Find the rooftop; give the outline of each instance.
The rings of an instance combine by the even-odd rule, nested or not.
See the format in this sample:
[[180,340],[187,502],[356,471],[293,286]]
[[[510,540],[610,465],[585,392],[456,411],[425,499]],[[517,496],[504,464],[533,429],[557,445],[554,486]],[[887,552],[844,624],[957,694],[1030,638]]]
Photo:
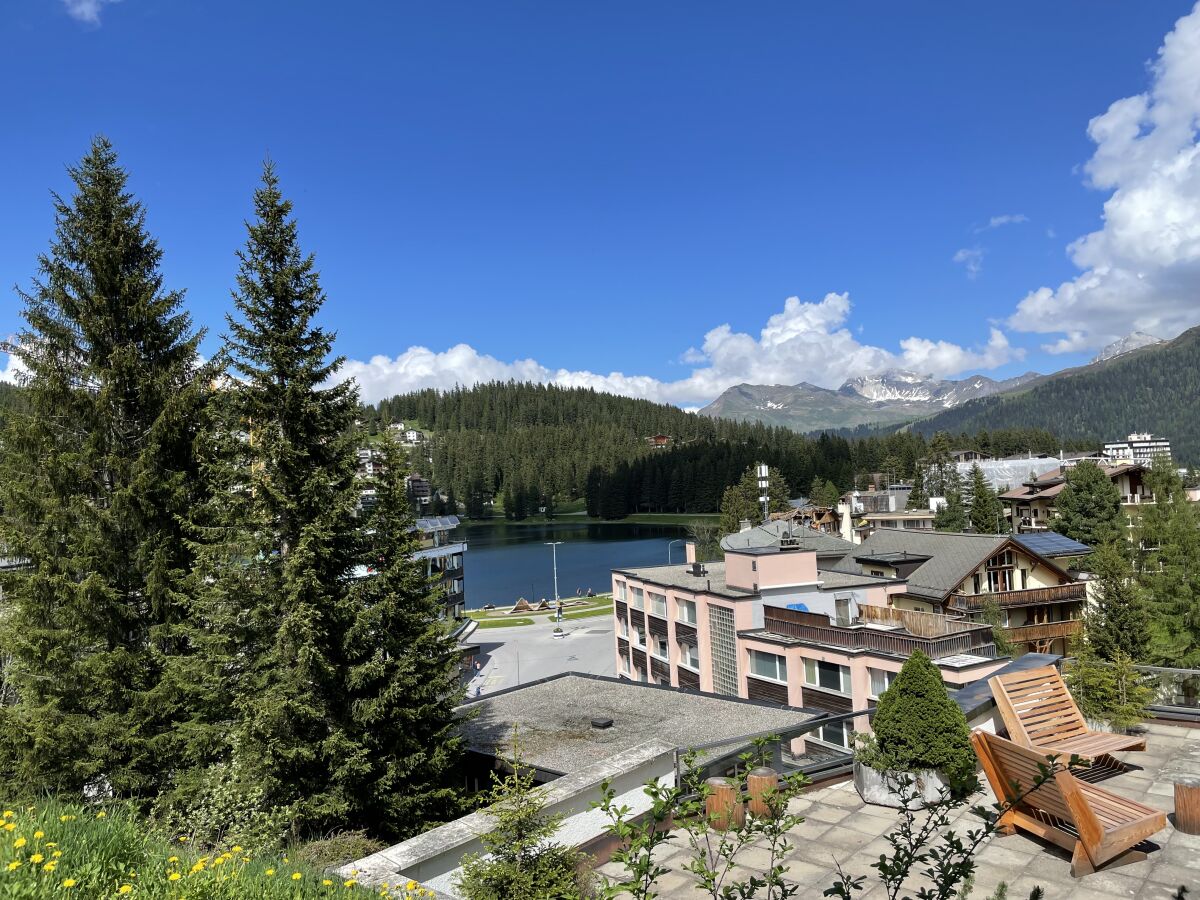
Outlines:
[[930,557],[907,577],[909,592],[932,597],[944,597],[1009,539],[1010,535],[984,535],[915,530],[901,530],[879,529],[835,567],[841,571],[859,572],[858,558],[905,552]]
[[625,575],[647,583],[669,588],[677,588],[695,592],[705,592],[738,599],[756,596],[755,592],[741,588],[728,586],[725,581],[725,562],[720,562],[703,563],[703,574],[699,576],[692,574],[691,566],[686,564],[667,565],[613,570],[615,574]]
[[1013,535],[1013,539],[1031,551],[1048,558],[1081,556],[1089,554],[1092,550],[1087,545],[1055,532],[1044,532],[1042,533],[1029,533]]
[[749,549],[777,548],[782,537],[788,533],[795,539],[800,550],[813,550],[820,556],[830,556],[843,554],[855,546],[850,542],[836,536],[826,534],[805,526],[799,526],[787,521],[773,521],[763,525],[757,526],[744,531],[728,535],[721,540],[721,546],[723,550],[743,551]]
[[[1078,880],[1070,876],[1070,853],[1024,833],[989,838],[978,852],[972,897],[990,897],[1002,880],[1007,883],[1010,898],[1027,897],[1035,886],[1043,887],[1046,898],[1090,898],[1094,900],[1127,897],[1169,900],[1181,884],[1194,889],[1200,882],[1200,837],[1177,831],[1169,814],[1167,828],[1150,838],[1156,848],[1142,861],[1109,867]],[[848,874],[867,876],[865,897],[882,897],[877,872],[870,866],[891,849],[884,836],[896,829],[900,819],[896,810],[864,804],[850,781],[815,786],[793,801],[789,810],[806,818],[789,832],[793,847],[781,862],[790,868],[785,877],[804,886],[803,897],[816,896],[834,881],[839,863]],[[1170,774],[1186,770],[1200,773],[1200,729],[1149,723],[1147,752],[1118,753],[1133,769],[1102,782],[1104,788],[1169,813],[1174,809]],[[694,877],[682,867],[690,860],[686,835],[679,834],[655,853],[655,860],[670,870],[657,881],[658,895],[678,900],[699,900],[707,895],[696,889]],[[741,853],[739,879],[765,870],[768,855],[757,845]],[[960,835],[979,825],[979,819],[965,807],[954,812],[951,826]],[[987,807],[996,801],[990,791],[973,798]],[[602,873],[617,874],[620,869],[610,863],[600,868]]]
[[[753,733],[798,726],[815,715],[801,709],[701,693],[607,677],[569,673],[489,695],[463,705],[461,710],[477,714],[462,726],[471,749],[491,754],[505,752],[517,730],[522,761],[548,773],[570,774],[651,741],[674,747],[689,747],[729,738],[730,742]],[[613,726],[601,729],[591,726],[592,718],[612,718]]]

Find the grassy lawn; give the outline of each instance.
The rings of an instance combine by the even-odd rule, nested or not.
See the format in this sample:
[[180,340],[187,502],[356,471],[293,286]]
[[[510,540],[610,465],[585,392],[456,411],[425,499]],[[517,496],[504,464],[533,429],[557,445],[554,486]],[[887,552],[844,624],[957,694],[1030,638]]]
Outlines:
[[[612,607],[610,603],[608,605],[601,607],[570,612],[564,612],[563,617],[564,620],[571,620],[610,615],[612,612]],[[553,619],[553,613],[548,617]]]
[[518,617],[509,617],[507,618],[477,618],[478,627],[482,629],[493,628],[499,628],[525,626],[534,624],[534,620],[530,618]]
[[[469,610],[467,615],[476,621],[479,628],[493,628],[516,627],[535,624],[539,621],[544,622],[553,622],[555,615],[555,610],[533,610],[516,614],[507,613],[505,610]],[[611,614],[613,603],[611,593],[573,602],[568,598],[563,598],[568,604],[564,609],[564,620],[598,617]]]

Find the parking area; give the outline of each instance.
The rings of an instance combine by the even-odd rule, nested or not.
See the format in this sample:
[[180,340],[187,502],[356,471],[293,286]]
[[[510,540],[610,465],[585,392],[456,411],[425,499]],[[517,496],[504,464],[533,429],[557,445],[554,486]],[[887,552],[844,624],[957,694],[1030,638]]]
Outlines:
[[564,637],[554,637],[555,623],[548,620],[522,627],[478,629],[466,642],[479,648],[476,658],[481,666],[468,683],[468,697],[475,697],[567,672],[607,675],[615,675],[614,621],[610,615],[561,622]]

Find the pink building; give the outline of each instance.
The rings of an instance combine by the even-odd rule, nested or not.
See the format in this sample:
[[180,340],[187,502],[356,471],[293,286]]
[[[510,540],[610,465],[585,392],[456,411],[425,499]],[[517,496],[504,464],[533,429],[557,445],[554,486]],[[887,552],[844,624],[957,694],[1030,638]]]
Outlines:
[[[906,609],[895,602],[908,588],[905,578],[822,568],[824,555],[809,538],[776,532],[774,541],[726,540],[723,562],[695,563],[695,546],[688,544],[686,564],[614,570],[617,673],[625,678],[838,713],[869,709],[913,651],[920,650],[936,661],[948,686],[962,686],[988,676],[1009,662],[1007,658],[997,659],[990,626],[958,617]],[[867,730],[866,716],[825,727],[816,740],[843,749],[852,730]]]

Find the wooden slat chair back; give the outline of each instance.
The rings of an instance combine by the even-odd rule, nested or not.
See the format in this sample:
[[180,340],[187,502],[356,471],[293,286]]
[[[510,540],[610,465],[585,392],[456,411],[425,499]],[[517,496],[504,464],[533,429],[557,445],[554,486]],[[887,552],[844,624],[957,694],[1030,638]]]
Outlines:
[[1033,789],[1049,760],[1040,752],[976,729],[970,738],[987,778],[1000,802],[1012,805],[1001,816],[998,824],[1002,833],[1011,834],[1017,827],[1048,840],[1072,852],[1072,876],[1080,877],[1119,857],[1128,862],[1145,858],[1145,852],[1132,849],[1167,825],[1164,813],[1078,779],[1062,766],[1068,761],[1060,758],[1060,766],[1043,784]]
[[989,684],[999,713],[1012,740],[1024,746],[1065,755],[1074,755],[1092,761],[1102,758],[1119,769],[1122,765],[1108,755],[1112,752],[1122,750],[1144,750],[1146,745],[1143,737],[1091,731],[1058,671],[1053,665],[991,677]]

